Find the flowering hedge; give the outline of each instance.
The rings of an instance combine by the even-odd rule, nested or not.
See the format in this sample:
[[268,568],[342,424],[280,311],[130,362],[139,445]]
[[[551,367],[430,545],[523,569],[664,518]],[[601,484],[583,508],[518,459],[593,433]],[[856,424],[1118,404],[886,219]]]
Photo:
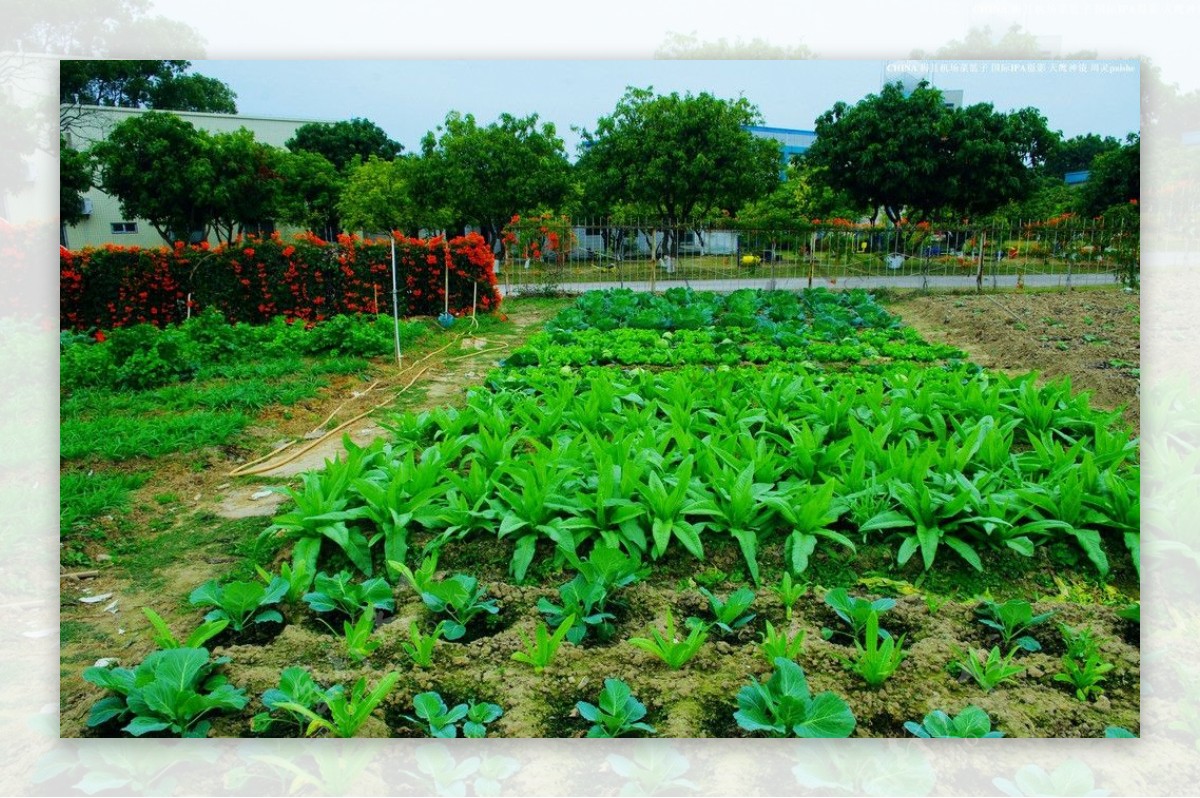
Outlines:
[[[111,245],[74,251],[60,249],[60,326],[64,329],[110,329],[143,322],[161,326],[183,320],[191,313],[210,307],[220,310],[229,321],[265,322],[276,316],[315,322],[343,313],[391,314],[391,251],[389,239],[366,240],[342,235],[334,243],[306,234],[288,242],[277,235],[267,238],[249,238],[211,248],[207,244],[143,249]],[[489,312],[499,303],[491,249],[478,233],[448,240],[395,237],[400,313],[404,316],[441,314],[444,308],[447,271],[451,314],[469,313],[475,297],[479,312]]]

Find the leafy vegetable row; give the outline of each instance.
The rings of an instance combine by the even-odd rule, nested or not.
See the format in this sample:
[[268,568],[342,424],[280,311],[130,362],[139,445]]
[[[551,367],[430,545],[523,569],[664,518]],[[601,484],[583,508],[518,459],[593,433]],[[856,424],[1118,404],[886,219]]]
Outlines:
[[756,583],[760,551],[780,546],[792,572],[804,573],[818,546],[894,545],[900,566],[919,554],[927,570],[946,549],[979,570],[981,548],[1032,556],[1038,546],[1063,541],[1078,548],[1102,575],[1108,573],[1112,539],[1120,540],[1138,566],[1140,506],[1136,441],[1060,382],[1038,388],[1033,375],[1017,378],[982,374],[966,368],[829,375],[746,369],[713,372],[692,368],[669,373],[537,370],[500,373],[464,407],[398,417],[392,428],[397,441],[350,449],[349,456],[305,477],[293,510],[278,517],[269,533],[295,542],[293,567],[314,574],[322,550],[370,575],[387,561],[404,563],[417,531],[432,548],[480,535],[513,541],[511,574],[523,580],[539,544],[549,548],[560,566],[600,541],[655,561],[680,548],[703,560],[706,540],[734,539]]

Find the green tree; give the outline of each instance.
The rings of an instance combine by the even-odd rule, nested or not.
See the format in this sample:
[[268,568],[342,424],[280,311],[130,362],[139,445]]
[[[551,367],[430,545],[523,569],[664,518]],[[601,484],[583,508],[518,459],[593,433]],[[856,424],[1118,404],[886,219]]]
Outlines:
[[421,158],[413,174],[413,196],[418,198],[423,224],[426,216],[444,221],[448,214],[456,224],[472,224],[479,227],[486,240],[492,242],[514,215],[541,210],[558,211],[571,190],[571,170],[562,141],[551,123],[540,123],[536,114],[521,118],[505,113],[497,121],[481,127],[472,115],[451,111],[442,125],[423,138]]
[[253,139],[253,134],[243,128],[231,133],[207,134],[172,113],[150,112],[126,120],[114,127],[108,138],[90,149],[97,165],[98,185],[108,194],[117,197],[126,218],[145,218],[166,242],[206,240],[213,232],[227,242],[240,233],[271,221],[276,217],[282,179],[278,171],[278,151]]
[[236,114],[236,95],[228,85],[213,78],[187,73],[192,63],[186,60],[65,60],[60,64],[60,103],[69,106],[90,105]]
[[92,187],[92,170],[91,159],[85,154],[70,148],[64,138],[60,137],[60,224],[65,232],[65,226],[78,224],[85,218],[82,209],[83,194]]
[[401,158],[389,161],[373,155],[367,162],[353,166],[350,170],[337,206],[344,225],[351,229],[359,229],[368,233],[398,230],[410,232],[417,226],[415,206],[412,199],[410,185],[411,159]]
[[280,153],[276,148],[257,141],[249,130],[241,128],[227,133],[201,134],[207,141],[207,156],[210,161],[213,180],[207,191],[210,213],[209,225],[220,239],[230,243],[237,234],[258,233],[271,228],[278,213],[283,180],[279,171]]
[[954,109],[944,107],[941,92],[923,81],[907,93],[899,82],[888,84],[876,95],[870,95],[852,106],[840,101],[816,120],[817,139],[803,158],[832,189],[846,192],[854,203],[882,209],[894,224],[906,213],[922,221],[940,212],[987,214],[1011,201],[1024,198],[1034,189],[1034,169],[1041,165],[1055,142],[1042,117],[1034,108],[1006,114],[997,113],[989,103]]
[[108,137],[91,148],[97,164],[98,184],[103,191],[119,199],[122,212],[126,217],[146,219],[167,243],[207,238],[211,219],[207,187],[212,185],[214,177],[207,138],[190,123],[173,114],[150,112],[126,120],[115,126]]
[[1096,156],[1120,148],[1122,142],[1111,136],[1104,137],[1090,133],[1062,140],[1046,160],[1043,169],[1046,176],[1055,177],[1061,182],[1066,173],[1075,171],[1088,170]]
[[[745,203],[768,194],[779,184],[780,151],[778,142],[754,137],[744,128],[762,122],[758,109],[746,99],[724,100],[707,93],[655,95],[652,89],[629,87],[611,115],[599,118],[594,132],[584,131],[579,167],[589,173],[592,188],[613,203],[632,203],[653,209],[663,220],[668,231],[677,231],[690,219],[722,211],[734,213]],[[672,252],[678,237],[672,236],[669,245]]]
[[395,159],[402,151],[402,145],[392,139],[375,123],[363,118],[353,118],[349,120],[330,123],[310,123],[300,126],[285,144],[292,152],[305,151],[321,154],[343,174],[355,159],[362,163],[373,156],[389,161]]
[[1078,201],[1079,211],[1086,216],[1098,216],[1110,207],[1123,205],[1140,200],[1140,135],[1130,134],[1125,144],[1118,149],[1098,155],[1092,163],[1088,181],[1080,187]]
[[281,221],[299,226],[327,240],[335,239],[342,227],[338,206],[347,178],[327,159],[318,153],[301,150],[293,152],[280,151],[278,169],[282,179],[279,203],[278,217]]

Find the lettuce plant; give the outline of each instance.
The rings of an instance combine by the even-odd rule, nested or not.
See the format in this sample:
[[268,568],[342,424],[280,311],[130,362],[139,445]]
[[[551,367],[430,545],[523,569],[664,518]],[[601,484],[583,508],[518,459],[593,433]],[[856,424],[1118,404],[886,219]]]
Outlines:
[[192,605],[202,607],[209,606],[215,607],[204,616],[206,621],[227,620],[235,632],[242,632],[249,624],[270,622],[283,623],[283,617],[277,610],[268,608],[279,603],[286,594],[289,586],[284,579],[277,577],[265,586],[256,582],[231,582],[223,586],[213,579],[197,588],[190,594],[189,601]]
[[[896,604],[895,599],[884,597],[870,601],[862,598],[850,596],[845,588],[835,588],[826,593],[824,601],[835,613],[843,621],[851,628],[853,639],[862,640],[868,619],[873,614],[878,615],[893,608]],[[880,629],[879,633],[885,637],[889,636],[886,630]]]
[[727,633],[731,633],[747,624],[755,618],[757,614],[748,612],[756,597],[755,592],[748,588],[741,588],[731,593],[724,601],[702,586],[699,591],[707,600],[711,611],[715,619],[715,626]]
[[986,712],[976,706],[967,706],[954,719],[941,710],[935,710],[925,716],[921,725],[909,720],[903,727],[916,737],[925,738],[999,738],[1004,736],[1004,732],[991,730],[991,720]]
[[581,573],[559,588],[561,604],[556,604],[543,597],[538,600],[537,608],[546,618],[546,622],[558,628],[568,616],[574,619],[565,637],[568,641],[577,645],[591,632],[601,641],[610,639],[615,630],[611,622],[615,615],[605,610],[608,597],[608,593],[603,583],[589,580]]
[[283,578],[288,584],[288,589],[284,597],[287,602],[294,603],[299,601],[312,585],[314,576],[312,572],[308,570],[308,563],[302,560],[293,564],[285,562],[281,564],[279,577],[275,577],[260,566],[255,566],[255,570],[264,584],[270,585],[275,578]]
[[345,621],[343,625],[343,642],[346,653],[355,662],[361,662],[371,655],[380,645],[379,641],[371,639],[374,628],[374,612],[364,612],[355,622]]
[[754,681],[740,690],[737,697],[739,709],[734,715],[739,727],[750,732],[762,731],[773,737],[836,738],[848,738],[856,726],[855,718],[844,700],[828,691],[812,695],[802,668],[794,662],[778,657],[774,663],[775,669],[767,681]]
[[706,640],[708,635],[707,627],[702,623],[693,624],[687,638],[679,640],[672,613],[668,609],[665,624],[665,630],[661,632],[655,628],[651,629],[652,638],[633,638],[629,640],[630,644],[658,656],[673,670],[678,670],[695,656]]
[[225,629],[230,622],[225,619],[205,622],[199,626],[182,642],[176,638],[160,615],[150,608],[143,608],[143,612],[151,624],[155,632],[153,639],[160,649],[189,648],[198,648]]
[[987,616],[979,619],[980,623],[999,632],[1004,647],[1014,645],[1021,650],[1033,652],[1042,650],[1040,643],[1027,633],[1032,627],[1042,624],[1054,615],[1053,611],[1034,615],[1030,602],[1014,598],[1001,604],[989,601],[984,603],[979,612]]
[[332,576],[321,573],[317,574],[313,591],[306,594],[302,597],[312,610],[319,613],[337,611],[351,618],[357,617],[373,609],[391,612],[395,607],[391,586],[383,579],[378,577],[366,580],[357,584],[353,583],[351,573],[343,570]]
[[301,667],[288,667],[281,672],[279,686],[267,690],[262,697],[262,702],[268,711],[256,715],[252,718],[251,727],[255,733],[265,733],[275,724],[294,725],[297,736],[303,736],[308,720],[304,715],[281,708],[285,704],[297,705],[312,711],[332,697],[329,690],[321,687],[314,681],[309,671]]
[[1054,675],[1054,680],[1067,683],[1074,687],[1076,696],[1081,701],[1085,701],[1094,696],[1099,696],[1104,692],[1099,683],[1106,679],[1106,674],[1115,669],[1113,663],[1103,661],[1097,654],[1093,654],[1080,660],[1070,656],[1064,656],[1062,660],[1062,671]]
[[753,582],[758,586],[760,578],[757,556],[758,542],[758,530],[771,527],[775,511],[769,500],[775,493],[772,485],[754,481],[755,464],[751,463],[739,471],[727,466],[711,479],[713,495],[692,511],[699,513],[701,509],[713,519],[710,523],[714,530],[724,530],[737,541]]
[[540,621],[535,630],[535,635],[532,641],[519,630],[518,634],[525,646],[525,650],[512,653],[511,658],[516,661],[531,665],[537,673],[542,672],[550,663],[562,642],[574,625],[574,615],[568,615],[559,624],[554,632],[550,633],[545,623]]
[[587,581],[600,584],[610,593],[617,589],[624,588],[643,580],[648,576],[650,569],[642,564],[642,560],[636,549],[631,549],[628,554],[617,547],[605,544],[596,544],[586,559],[573,559],[572,564]]
[[427,668],[432,664],[433,653],[439,638],[445,633],[446,621],[439,622],[431,634],[427,635],[422,634],[416,621],[412,621],[409,626],[409,642],[401,642],[402,649],[418,667]]
[[606,678],[597,705],[580,700],[576,705],[579,715],[593,724],[586,733],[588,738],[614,738],[628,735],[634,732],[644,732],[652,735],[656,733],[654,727],[641,721],[647,713],[645,706],[632,695],[631,687],[623,681],[615,678]]
[[416,695],[412,701],[416,717],[405,715],[406,719],[415,724],[430,737],[439,738],[456,738],[458,733],[457,723],[468,715],[468,706],[465,702],[449,708],[440,694],[434,691],[428,691]]
[[446,622],[444,635],[447,640],[458,640],[465,634],[467,625],[476,617],[482,614],[497,615],[499,608],[496,599],[486,598],[486,589],[480,586],[476,578],[462,574],[456,574],[444,580],[430,584],[422,594],[423,603],[435,613],[445,613],[450,617]]
[[342,685],[336,685],[325,691],[321,701],[328,711],[328,719],[313,709],[294,701],[282,700],[276,702],[273,708],[296,714],[309,722],[304,735],[311,737],[322,731],[339,738],[352,738],[399,680],[399,673],[393,672],[384,676],[373,690],[368,693],[366,678],[359,678],[348,694]]
[[819,488],[807,483],[797,483],[778,495],[765,500],[772,507],[790,530],[784,546],[785,561],[791,572],[798,575],[807,570],[810,558],[820,540],[829,540],[847,548],[852,552],[856,550],[854,544],[844,535],[830,528],[845,510],[832,501],[836,483],[829,481]]
[[798,600],[806,594],[809,587],[808,582],[794,583],[791,571],[785,571],[779,583],[770,589],[778,595],[785,611],[785,619],[789,621],[793,618],[794,606]]
[[487,725],[503,716],[503,710],[498,704],[485,702],[476,702],[472,700],[468,702],[468,709],[463,725],[463,736],[467,738],[483,738],[487,736]]
[[1006,656],[1002,655],[998,646],[994,646],[989,653],[970,651],[966,654],[956,648],[951,648],[956,658],[950,666],[972,677],[984,690],[989,692],[1002,682],[1012,678],[1023,671],[1024,667],[1011,665],[1017,651],[1016,647]]
[[878,613],[872,609],[868,616],[864,632],[864,643],[854,640],[857,656],[853,661],[839,657],[845,667],[863,678],[870,687],[878,687],[897,670],[906,655],[902,648],[904,640],[903,634],[898,638],[890,636],[883,637],[878,627]]
[[806,632],[802,629],[797,632],[795,636],[789,639],[786,628],[777,631],[769,619],[765,623],[765,631],[762,636],[760,648],[768,662],[773,663],[775,659],[782,658],[794,661],[803,649]]
[[206,737],[211,724],[204,716],[214,712],[242,710],[248,701],[243,690],[229,685],[225,677],[215,671],[230,659],[222,656],[211,660],[205,648],[171,648],[150,653],[135,669],[92,667],[82,672],[85,680],[109,690],[112,694],[93,705],[87,723],[92,728],[114,719],[129,722],[121,729],[134,737],[163,730],[185,737]]

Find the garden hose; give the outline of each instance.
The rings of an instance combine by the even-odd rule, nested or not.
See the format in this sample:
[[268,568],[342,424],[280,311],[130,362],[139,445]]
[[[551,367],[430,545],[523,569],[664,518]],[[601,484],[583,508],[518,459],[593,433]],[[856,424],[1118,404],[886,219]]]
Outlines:
[[[430,364],[417,372],[407,384],[399,390],[395,396],[357,415],[296,450],[279,462],[271,459],[300,441],[289,441],[267,454],[239,466],[228,473],[231,477],[261,475],[286,465],[319,445],[349,425],[392,403],[396,397],[408,390],[433,364]],[[431,351],[406,367],[397,375],[397,379],[402,379],[405,374],[435,355],[444,351],[465,337],[469,331],[464,331],[458,337],[439,348]],[[319,429],[329,422],[350,400],[345,400],[315,429]],[[368,393],[380,383],[377,379],[364,393]],[[472,356],[488,350],[481,350],[467,355]],[[506,344],[489,351],[507,348]],[[474,327],[478,327],[478,322],[473,318]]]

